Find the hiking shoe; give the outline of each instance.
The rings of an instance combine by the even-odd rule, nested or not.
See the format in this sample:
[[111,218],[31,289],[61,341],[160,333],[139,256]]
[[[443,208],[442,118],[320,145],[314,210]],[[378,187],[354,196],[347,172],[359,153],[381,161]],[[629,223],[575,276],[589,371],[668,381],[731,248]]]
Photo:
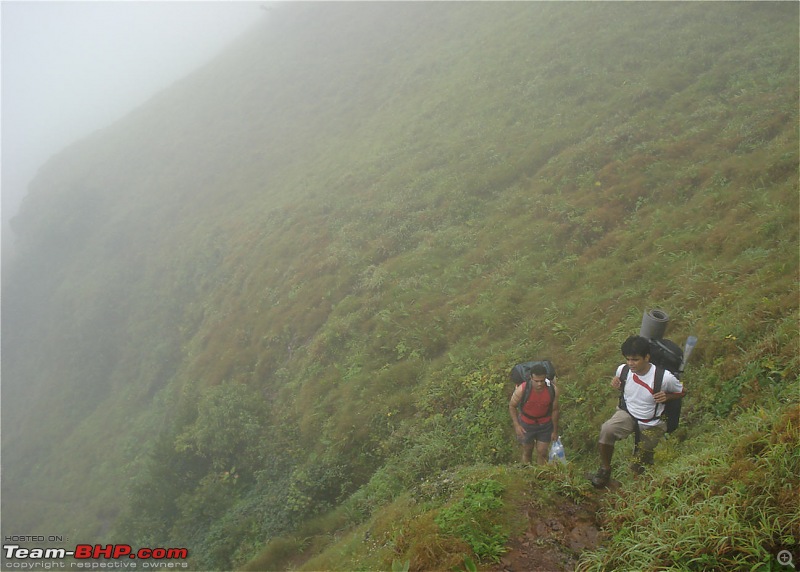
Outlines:
[[611,470],[601,467],[596,474],[591,477],[590,481],[595,487],[599,488],[607,486],[610,480]]
[[642,464],[639,462],[635,462],[630,465],[630,467],[631,471],[634,475],[639,476],[644,474],[646,467]]

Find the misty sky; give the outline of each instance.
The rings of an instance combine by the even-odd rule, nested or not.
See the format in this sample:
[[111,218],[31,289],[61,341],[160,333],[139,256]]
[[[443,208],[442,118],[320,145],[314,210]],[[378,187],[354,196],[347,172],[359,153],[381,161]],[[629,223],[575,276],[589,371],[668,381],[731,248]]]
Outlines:
[[258,2],[121,1],[55,2],[32,0],[2,0],[0,4],[2,93],[2,221],[7,221],[16,211],[28,184],[38,169],[53,155],[71,143],[117,120],[161,90],[209,60],[240,34],[265,15]]

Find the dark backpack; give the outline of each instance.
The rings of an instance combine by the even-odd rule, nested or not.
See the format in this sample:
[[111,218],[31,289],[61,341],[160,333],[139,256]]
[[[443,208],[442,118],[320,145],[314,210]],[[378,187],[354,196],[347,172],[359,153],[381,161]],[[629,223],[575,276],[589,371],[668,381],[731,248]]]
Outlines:
[[684,354],[682,349],[677,344],[670,340],[666,339],[650,339],[650,362],[669,371],[678,378],[680,378]]
[[[650,339],[650,361],[656,368],[653,393],[660,393],[665,370],[670,371],[676,378],[680,378],[683,356],[683,352],[679,346],[670,340],[664,339]],[[667,425],[666,433],[671,433],[678,428],[680,419],[682,398],[665,402],[662,415],[666,417]],[[619,376],[621,381],[619,404],[620,408],[627,411],[624,401],[624,387],[630,368],[625,364]]]
[[551,415],[552,411],[552,407],[555,399],[555,388],[552,382],[556,376],[556,372],[554,366],[550,360],[540,360],[527,362],[515,365],[512,369],[510,376],[512,380],[517,386],[525,382],[525,386],[522,398],[518,406],[518,410],[521,411],[523,407],[527,402],[530,396],[532,390],[531,375],[531,370],[533,366],[539,364],[543,365],[547,371],[546,376],[548,382],[546,385],[550,394],[550,403],[547,414],[544,417]]
[[531,375],[531,370],[535,365],[539,364],[544,366],[547,372],[546,376],[551,382],[556,378],[556,373],[554,366],[550,360],[539,360],[537,361],[531,361],[518,364],[513,367],[510,374],[511,380],[517,385],[518,385],[529,380]]

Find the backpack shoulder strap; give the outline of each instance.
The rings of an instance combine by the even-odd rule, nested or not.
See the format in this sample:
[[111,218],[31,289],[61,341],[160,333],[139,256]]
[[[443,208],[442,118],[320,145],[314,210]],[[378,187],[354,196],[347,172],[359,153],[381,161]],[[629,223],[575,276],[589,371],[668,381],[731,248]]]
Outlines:
[[529,399],[532,388],[532,383],[530,379],[529,379],[524,382],[524,388],[522,398],[517,406],[520,411],[525,405]]
[[[653,394],[660,392],[662,387],[665,372],[665,368],[656,365],[656,370],[654,379]],[[656,402],[654,413],[654,419],[660,416],[658,412],[659,406]],[[662,408],[661,414],[663,414],[666,409],[666,404],[664,404]]]
[[620,390],[619,404],[619,408],[627,412],[627,406],[624,399],[624,392],[625,384],[628,374],[630,370],[629,365],[625,364],[622,369],[620,373],[619,377],[621,381]]
[[657,393],[661,391],[662,386],[665,372],[665,368],[656,365],[656,370],[655,374],[654,383],[653,393]]

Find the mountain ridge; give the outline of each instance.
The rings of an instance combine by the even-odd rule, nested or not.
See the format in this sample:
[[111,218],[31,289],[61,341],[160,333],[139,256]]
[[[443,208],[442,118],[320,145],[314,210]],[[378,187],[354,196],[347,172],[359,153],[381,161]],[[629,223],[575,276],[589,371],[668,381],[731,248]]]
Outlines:
[[[37,178],[17,220],[19,256],[4,274],[3,373],[4,534],[62,526],[73,537],[191,545],[198,570],[242,566],[266,542],[339,505],[400,462],[409,464],[405,486],[457,466],[512,461],[503,374],[516,362],[546,351],[561,367],[571,449],[576,462],[593,462],[593,439],[611,395],[589,389],[613,368],[619,341],[634,329],[646,304],[670,309],[673,336],[698,335],[696,395],[686,419],[706,426],[761,389],[739,371],[747,370],[782,404],[797,398],[783,384],[797,377],[796,335],[797,209],[797,134],[797,7],[774,2],[758,6],[481,4],[284,5],[250,36],[119,122],[60,154]],[[648,277],[641,268],[672,270]],[[465,381],[463,395],[446,390]],[[469,450],[459,451],[459,430]]]

